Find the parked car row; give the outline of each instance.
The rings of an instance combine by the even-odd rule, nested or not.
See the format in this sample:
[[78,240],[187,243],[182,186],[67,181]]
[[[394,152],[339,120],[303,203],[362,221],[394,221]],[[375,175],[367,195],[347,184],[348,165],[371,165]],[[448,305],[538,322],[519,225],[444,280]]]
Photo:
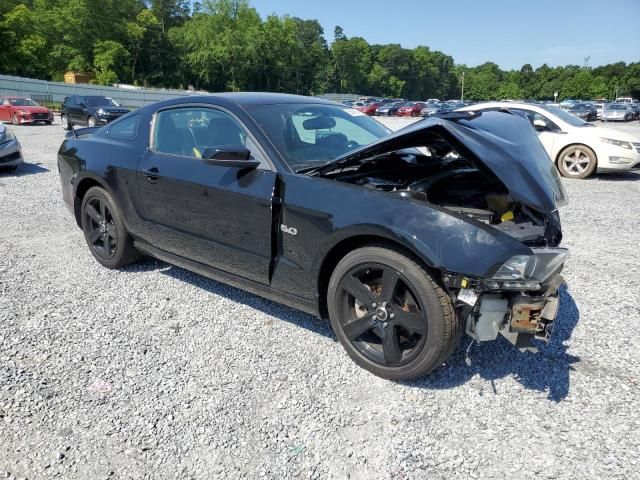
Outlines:
[[[61,124],[65,130],[71,129],[73,125],[93,127],[106,124],[131,111],[121,106],[112,98],[103,96],[84,96],[74,95],[65,98],[61,107]],[[14,96],[1,96],[0,101],[0,122],[10,122],[16,125],[42,123],[49,125],[54,122],[54,114],[50,109],[41,105],[29,98]]]
[[592,102],[569,99],[554,105],[586,121],[594,121],[598,119],[604,121],[630,121],[640,119],[640,103],[636,102],[626,98],[621,98],[613,102]]
[[356,102],[344,102],[344,104],[350,106],[367,115],[372,116],[409,116],[414,117],[435,115],[433,114],[447,112],[471,104],[457,101],[449,102],[441,102],[436,99],[430,99],[426,101],[408,101],[401,99],[385,99],[363,98]]

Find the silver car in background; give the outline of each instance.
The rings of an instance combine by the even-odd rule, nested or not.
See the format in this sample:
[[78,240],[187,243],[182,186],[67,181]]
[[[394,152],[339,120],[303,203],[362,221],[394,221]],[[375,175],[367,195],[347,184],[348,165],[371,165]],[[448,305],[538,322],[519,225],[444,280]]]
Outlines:
[[14,134],[7,126],[0,124],[0,170],[8,169],[12,170],[16,169],[19,164],[23,162],[20,144]]
[[630,104],[620,103],[611,103],[604,106],[601,116],[601,120],[605,122],[608,121],[624,121],[626,122],[632,120],[634,117],[634,113],[631,108]]

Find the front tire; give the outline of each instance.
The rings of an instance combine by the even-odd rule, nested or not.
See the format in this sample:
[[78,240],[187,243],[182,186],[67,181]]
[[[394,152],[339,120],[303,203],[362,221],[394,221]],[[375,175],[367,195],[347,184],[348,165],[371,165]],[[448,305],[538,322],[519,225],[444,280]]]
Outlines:
[[92,116],[89,116],[87,119],[87,125],[90,127],[95,127],[97,122],[96,123],[96,118]]
[[61,122],[62,128],[66,131],[72,130],[71,129],[72,127],[71,126],[66,115],[62,115],[61,118]]
[[17,114],[14,114],[12,117],[12,121],[13,125],[19,125],[20,123]]
[[597,164],[596,154],[588,147],[584,145],[572,145],[562,150],[558,157],[557,166],[559,171],[564,177],[582,179],[589,177],[595,171]]
[[115,269],[123,267],[137,260],[140,256],[133,244],[131,239],[126,230],[122,214],[110,194],[100,187],[92,187],[86,193],[83,199],[81,209],[81,223],[85,238],[91,252],[96,260],[105,267]]
[[328,290],[328,308],[332,326],[338,339],[349,355],[359,366],[383,378],[397,380],[416,378],[426,374],[441,365],[451,354],[459,342],[462,329],[449,296],[433,279],[428,271],[412,259],[393,249],[376,246],[358,249],[346,255],[335,268],[330,280]]

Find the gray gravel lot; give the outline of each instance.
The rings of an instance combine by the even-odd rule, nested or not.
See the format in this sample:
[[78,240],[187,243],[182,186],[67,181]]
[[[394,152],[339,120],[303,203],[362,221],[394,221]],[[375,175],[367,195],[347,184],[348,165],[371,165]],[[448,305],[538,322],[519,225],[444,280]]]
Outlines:
[[[64,135],[60,126],[12,127],[22,142],[27,163],[14,173],[0,173],[0,478],[127,479],[334,478],[338,479],[565,478],[570,479],[639,478],[640,424],[639,309],[640,174],[602,175],[587,181],[565,181],[571,203],[561,211],[566,244],[573,252],[564,274],[569,284],[552,341],[537,356],[519,353],[502,340],[472,348],[472,366],[464,364],[465,341],[446,365],[422,380],[399,384],[382,380],[355,366],[337,343],[328,324],[300,312],[151,259],[117,272],[99,267],[61,199],[55,154]],[[640,132],[638,123],[617,127]],[[407,121],[391,119],[394,129]]]

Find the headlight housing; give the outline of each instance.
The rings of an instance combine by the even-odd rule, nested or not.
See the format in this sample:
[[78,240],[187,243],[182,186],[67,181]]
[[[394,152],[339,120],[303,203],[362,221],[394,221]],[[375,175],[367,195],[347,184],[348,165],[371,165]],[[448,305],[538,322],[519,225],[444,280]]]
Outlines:
[[614,145],[627,149],[632,150],[633,148],[632,144],[630,142],[626,141],[612,139],[606,138],[601,138],[600,140],[605,143],[611,144]]
[[492,279],[499,280],[523,280],[530,277],[536,265],[536,260],[535,256],[529,255],[516,255],[505,262],[497,271],[493,276]]
[[495,274],[490,278],[483,281],[485,288],[492,290],[538,290],[541,288],[540,283],[544,282],[561,267],[569,255],[569,251],[564,248],[532,248],[533,255],[517,255],[512,257],[499,267]]
[[97,110],[97,114],[100,115],[106,115],[106,113],[104,109],[100,108]]

